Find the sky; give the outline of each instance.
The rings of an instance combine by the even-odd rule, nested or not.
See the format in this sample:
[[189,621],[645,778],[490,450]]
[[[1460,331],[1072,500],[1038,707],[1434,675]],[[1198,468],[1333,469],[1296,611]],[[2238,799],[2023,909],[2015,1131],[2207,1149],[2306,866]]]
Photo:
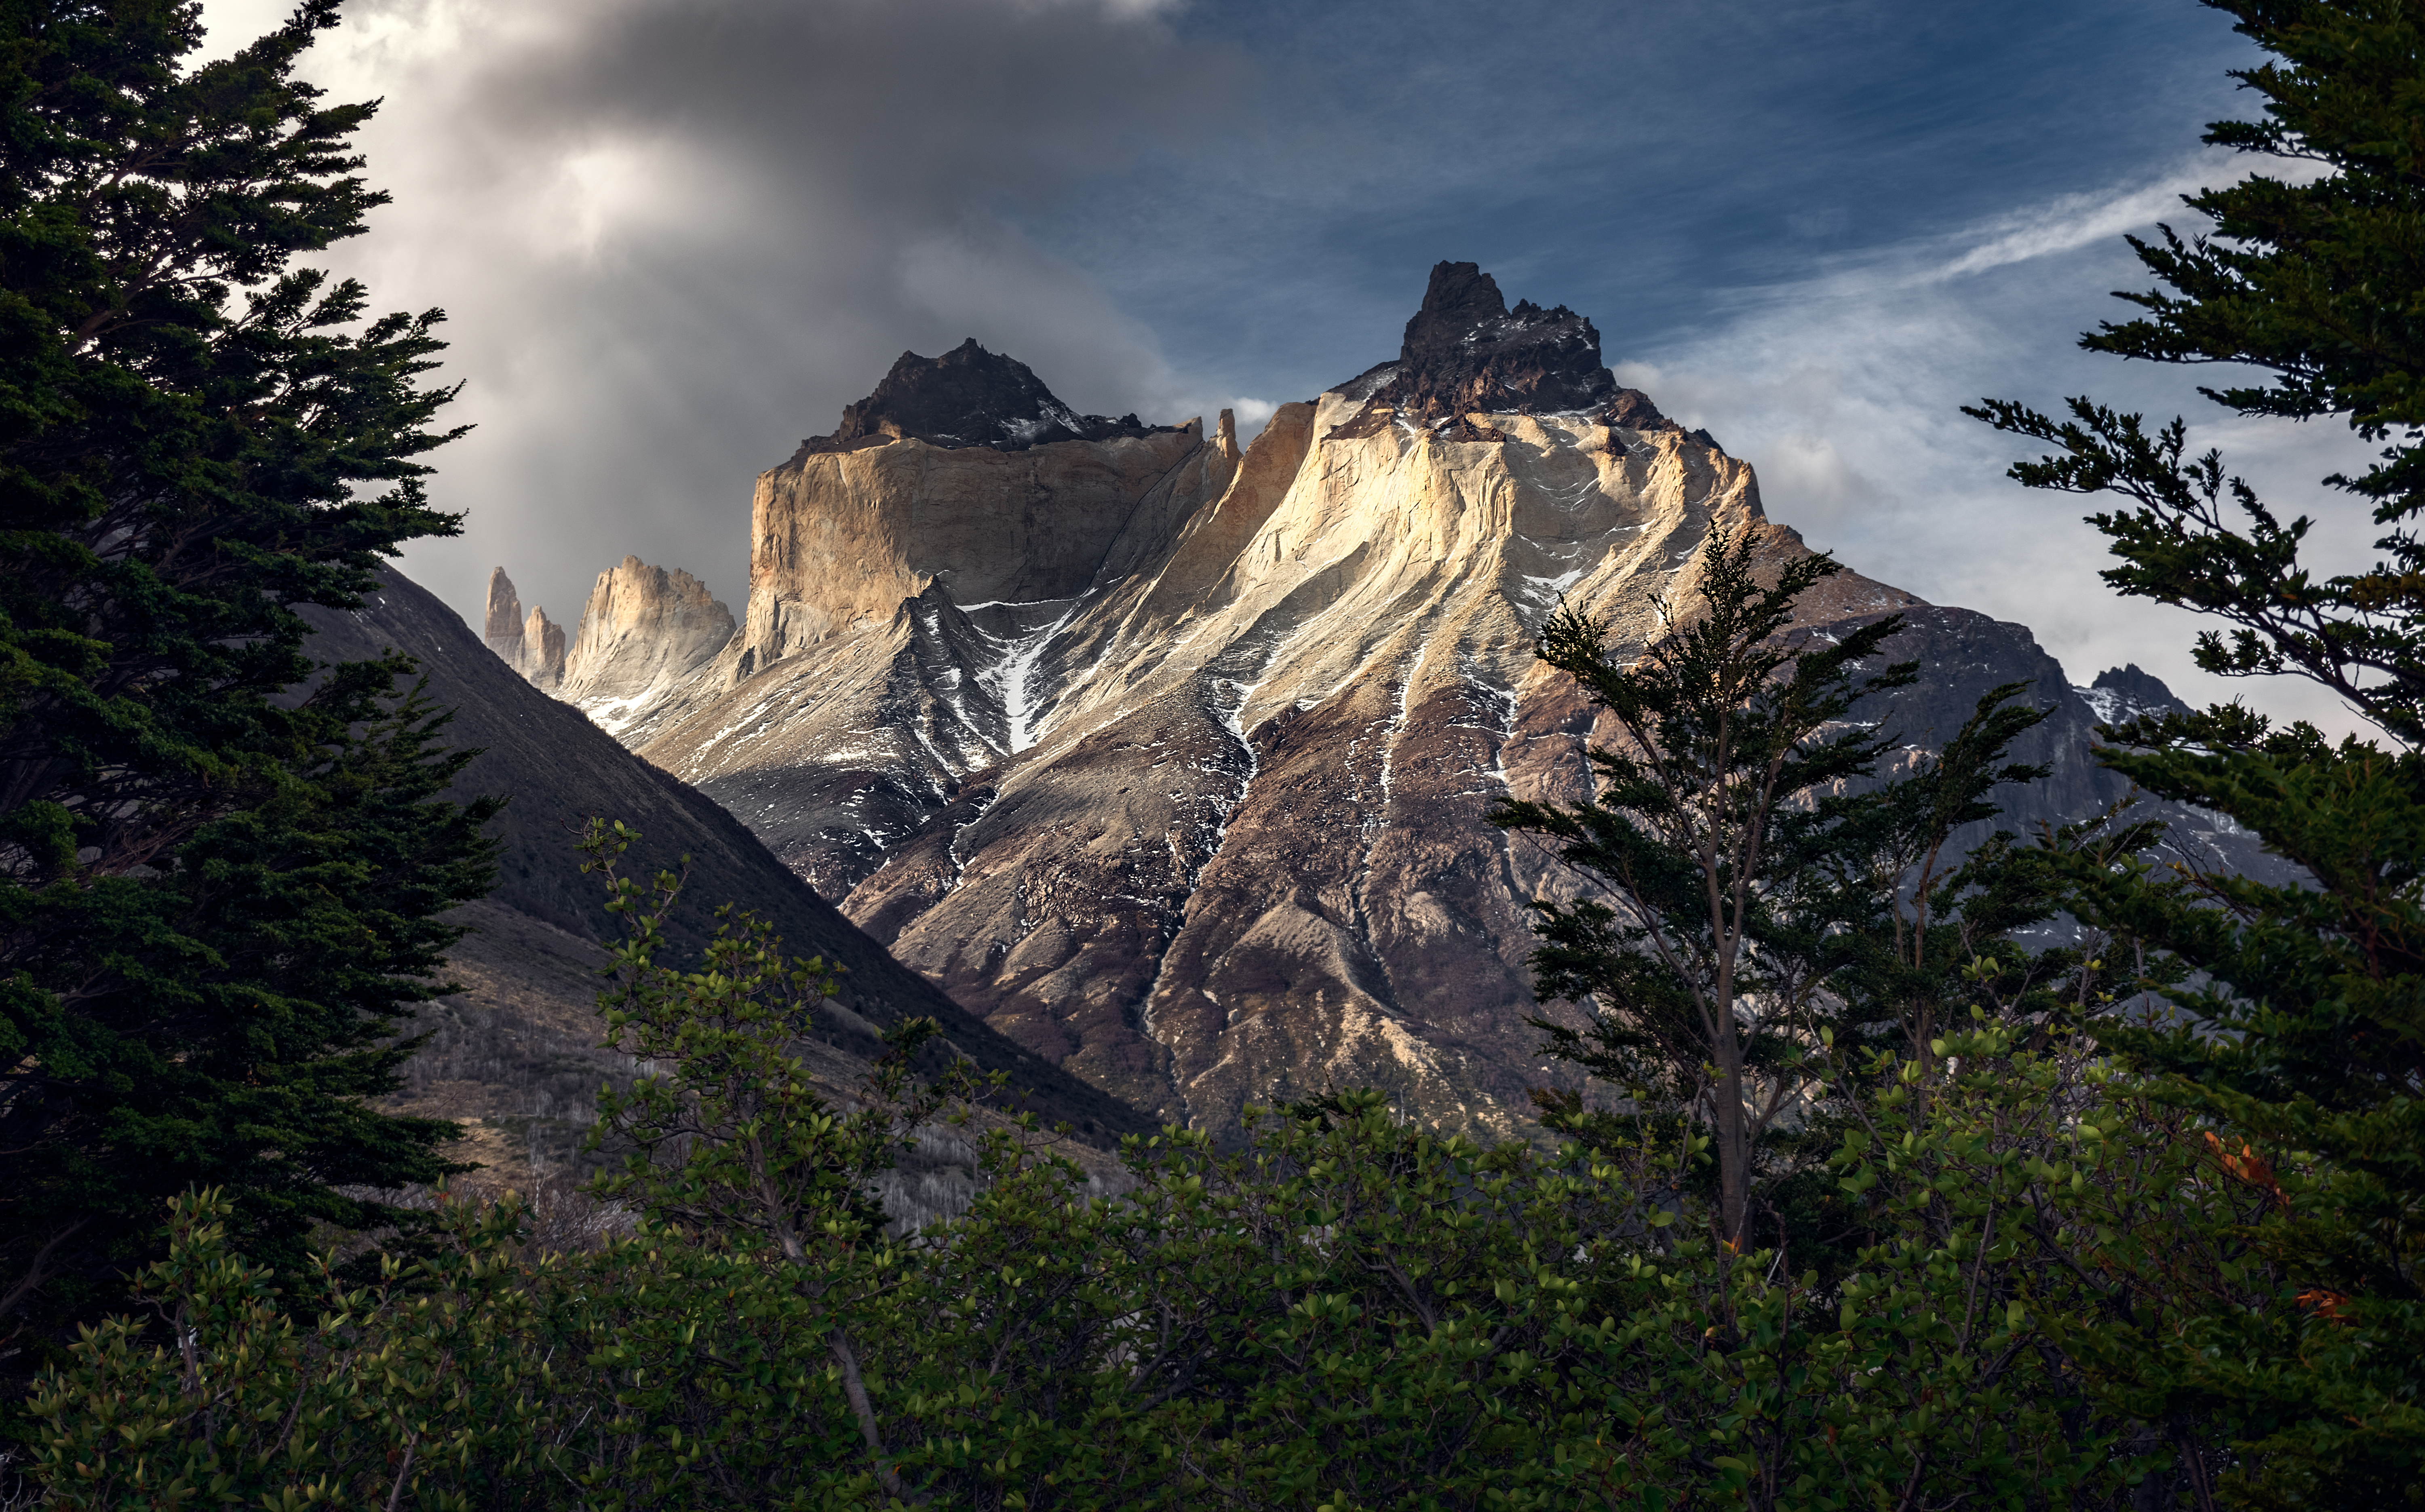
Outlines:
[[[969,337],[1021,359],[1078,409],[1171,423],[1233,407],[1245,426],[1392,356],[1435,261],[1479,261],[1508,295],[1589,314],[1619,376],[1757,468],[1768,513],[1871,578],[2030,626],[2077,680],[2134,661],[2197,703],[2239,694],[2267,712],[2351,727],[2328,698],[2288,680],[2229,684],[2194,670],[2187,614],[2112,595],[2083,500],[2025,491],[2001,475],[2027,448],[1958,413],[1985,394],[2052,408],[2080,392],[2190,424],[2288,511],[2317,514],[2317,559],[2349,566],[2371,539],[2360,510],[2315,482],[2364,452],[2333,426],[2240,422],[2196,394],[2217,376],[2080,353],[2079,332],[2130,313],[2110,291],[2145,286],[2124,233],[2201,224],[2178,197],[2255,166],[2198,145],[2205,122],[2255,108],[2226,72],[2256,58],[2222,15],[2187,0],[2041,0],[2028,7],[1914,0],[1493,1],[1387,0],[355,0],[305,68],[337,98],[384,101],[361,140],[370,180],[395,198],[325,262],[367,281],[379,307],[446,310],[456,418],[478,428],[437,456],[432,498],[465,516],[460,537],[409,547],[405,569],[476,622],[492,566],[570,628],[596,574],[628,554],[693,571],[741,610],[753,478],[837,421],[905,349],[933,355]],[[203,0],[212,51],[231,50],[282,13],[281,0]]]

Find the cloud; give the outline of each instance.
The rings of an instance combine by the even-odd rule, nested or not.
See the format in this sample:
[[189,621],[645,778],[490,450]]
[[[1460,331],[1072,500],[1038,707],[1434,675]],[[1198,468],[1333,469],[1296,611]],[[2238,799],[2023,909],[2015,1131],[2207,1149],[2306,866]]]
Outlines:
[[1923,276],[1939,280],[1978,273],[2099,244],[2161,222],[2176,223],[2198,218],[2187,212],[2181,199],[2217,182],[2216,162],[2203,158],[2196,166],[2173,172],[2158,182],[2144,186],[2066,196],[1967,231],[1960,238],[1976,243]]
[[[437,498],[469,513],[464,539],[415,547],[408,567],[467,612],[496,562],[560,619],[575,616],[594,572],[628,551],[699,572],[739,607],[752,478],[866,391],[905,346],[931,354],[970,336],[1022,358],[1077,407],[1172,421],[1230,406],[1250,435],[1277,398],[1301,397],[1390,353],[1435,258],[1480,258],[1514,294],[1593,314],[1631,381],[1758,465],[1770,509],[1871,576],[2029,624],[2078,676],[2137,660],[2196,700],[2245,691],[2271,706],[2333,713],[2294,687],[2214,684],[2189,666],[2187,616],[2111,594],[2086,502],[2020,491],[2001,475],[2027,449],[1958,415],[1957,405],[1991,394],[2051,407],[2076,392],[2192,420],[2279,498],[2312,501],[2327,559],[2356,561],[2371,533],[2348,503],[2314,487],[2357,449],[2338,428],[2237,423],[2195,395],[2193,374],[2080,354],[2076,332],[2127,314],[2104,291],[2146,283],[2118,236],[2162,219],[2195,226],[2177,196],[2246,169],[2227,153],[2172,155],[2202,121],[2241,107],[2224,71],[2255,56],[2206,11],[2083,1],[2031,9],[1815,4],[1625,7],[1622,25],[1566,0],[1291,8],[1263,0],[357,0],[312,65],[340,98],[386,98],[364,139],[372,178],[397,197],[342,254],[384,308],[447,307],[471,436],[441,456]],[[232,40],[277,20],[290,0],[205,0]],[[1704,67],[1711,36],[1728,37],[1726,68]]]
[[2334,699],[2293,679],[2231,683],[2198,672],[2188,652],[2201,622],[2181,611],[2113,594],[2097,574],[2113,562],[2084,515],[2112,502],[2032,492],[2002,475],[2011,462],[2039,450],[1959,414],[1959,406],[1992,394],[2055,410],[2068,394],[2088,394],[2160,421],[2185,414],[2195,449],[2214,445],[2282,511],[2317,517],[2311,560],[2336,571],[2368,559],[2374,531],[2358,503],[2317,481],[2368,453],[2342,426],[2240,420],[2195,394],[2216,375],[2080,353],[2074,333],[2124,313],[2104,292],[2151,283],[2119,236],[2166,219],[2187,233],[2201,223],[2178,197],[2246,171],[2247,160],[2204,153],[2146,177],[2047,201],[1959,229],[1815,267],[1806,278],[1738,294],[1729,314],[1617,370],[1686,425],[1704,426],[1758,469],[1767,510],[1858,571],[1925,597],[2028,624],[2078,682],[2134,660],[2194,702],[2240,697],[2278,716],[2306,716],[2336,730],[2357,728]]
[[[1169,421],[1225,401],[1172,371],[1148,329],[1120,312],[1084,272],[1032,244],[1019,218],[1157,144],[1180,147],[1232,112],[1245,67],[1233,49],[1180,38],[1164,3],[1110,0],[365,0],[315,50],[306,71],[337,99],[384,98],[362,139],[370,179],[395,198],[332,262],[367,281],[379,307],[448,310],[446,378],[466,382],[453,414],[479,428],[438,457],[437,502],[468,512],[464,538],[410,548],[407,569],[466,613],[476,612],[490,566],[506,565],[529,603],[573,620],[596,572],[629,552],[699,572],[739,610],[752,480],[870,388],[906,346],[932,354],[970,337],[1020,357],[1082,410],[1150,408]],[[211,0],[215,51],[270,20],[249,0]]]
[[[2128,233],[2143,233],[2161,222],[2188,236],[2205,225],[2205,217],[2183,203],[2187,197],[2237,179],[2249,169],[2250,160],[2236,153],[2215,148],[2149,184],[2066,195],[1961,231],[1948,240],[1968,244],[1945,262],[1920,275],[1928,279],[1951,279],[2113,242]],[[2265,168],[2266,176],[2293,185],[2313,182],[2329,171],[2322,164],[2285,160]]]

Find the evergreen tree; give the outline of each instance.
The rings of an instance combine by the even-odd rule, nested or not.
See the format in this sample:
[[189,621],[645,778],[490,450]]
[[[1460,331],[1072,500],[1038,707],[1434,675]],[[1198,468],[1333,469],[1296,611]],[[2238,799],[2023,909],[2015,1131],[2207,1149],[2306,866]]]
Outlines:
[[2190,458],[2181,419],[2159,428],[2080,397],[2060,422],[2013,401],[1988,401],[1970,414],[2059,449],[2013,472],[2031,487],[2121,495],[2123,507],[2091,516],[2122,561],[2104,574],[2122,592],[2214,613],[2233,629],[2198,639],[2199,665],[2224,675],[2299,674],[2337,692],[2396,742],[2330,741],[2305,724],[2279,731],[2238,704],[2114,731],[2102,759],[2151,793],[2226,812],[2306,871],[2305,884],[2276,886],[2139,865],[2071,864],[2076,911],[2204,976],[2165,989],[2178,1021],[2102,1028],[2168,1102],[2205,1121],[2212,1182],[2252,1186],[2272,1199],[2244,1235],[2261,1260],[2264,1307],[2213,1307],[2140,1349],[2100,1360],[2109,1384],[2152,1420],[2196,1416],[2222,1424],[2232,1444],[2222,1493],[2249,1505],[2425,1506],[2425,549],[2412,524],[2425,502],[2425,9],[2389,0],[2209,0],[2271,56],[2234,75],[2264,100],[2264,119],[2211,125],[2207,142],[2323,169],[2293,179],[2264,171],[2187,201],[2211,231],[2133,243],[2160,288],[2125,296],[2146,313],[2084,337],[2089,348],[2171,363],[2228,362],[2257,370],[2254,380],[2201,393],[2244,416],[2341,417],[2365,440],[2389,442],[2367,472],[2322,481],[2370,505],[2382,555],[2369,571],[2319,578],[2299,563],[2309,517],[2288,523],[2212,451]]
[[2395,0],[2206,0],[2272,56],[2233,75],[2264,99],[2264,120],[2212,123],[2206,142],[2325,170],[2285,177],[2263,171],[2184,200],[2212,229],[2186,239],[2168,226],[2130,243],[2161,288],[2120,295],[2147,314],[2082,336],[2085,348],[2163,362],[2254,368],[2262,379],[2199,393],[2240,414],[2300,419],[2341,416],[2366,441],[2395,441],[2365,473],[2323,480],[2370,504],[2384,556],[2368,571],[2318,578],[2299,562],[2310,517],[2284,521],[2210,451],[2191,458],[2181,419],[2151,431],[2142,418],[2076,397],[2060,422],[2013,401],[1991,400],[1967,411],[2001,428],[2057,445],[2061,453],[2014,470],[2030,486],[2121,494],[2124,507],[2091,516],[2122,562],[2102,574],[2120,591],[2219,616],[2235,628],[2199,635],[2198,665],[2229,677],[2296,673],[2335,690],[2404,744],[2425,742],[2425,550],[2410,523],[2425,507],[2425,117],[2416,100],[2425,56],[2425,13]]
[[415,697],[390,692],[402,660],[334,669],[304,696],[281,695],[313,676],[298,603],[351,607],[397,541],[455,529],[424,497],[418,457],[452,436],[430,423],[452,391],[426,386],[438,314],[365,319],[365,290],[290,264],[359,231],[376,204],[345,144],[371,106],[325,106],[292,69],[316,33],[336,24],[335,0],[304,0],[288,23],[230,59],[187,71],[201,27],[192,0],[5,0],[0,35],[0,1330],[93,1304],[154,1241],[163,1197],[191,1184],[227,1185],[249,1253],[282,1262],[313,1221],[362,1225],[384,1211],[336,1192],[434,1178],[446,1125],[377,1115],[365,1100],[393,1086],[399,1010],[422,996],[453,932],[432,916],[487,886],[486,812],[437,800],[462,760],[432,751],[441,720]]
[[[1630,1092],[1644,1116],[1677,1115],[1705,1125],[1716,1157],[1721,1235],[1743,1243],[1760,1183],[1791,1168],[1763,1168],[1762,1147],[1788,1132],[1814,1156],[1833,1144],[1826,1127],[1808,1118],[1809,1056],[1823,1031],[1846,1054],[1887,1037],[1907,1041],[1921,1057],[1944,1028],[1942,1002],[1962,996],[1955,974],[2051,909],[2015,873],[2007,836],[1964,865],[1947,851],[1953,830],[1996,813],[1983,796],[1998,784],[2034,780],[2042,769],[2003,762],[2009,743],[2045,716],[2015,705],[2020,684],[1994,689],[1953,742],[1899,781],[1872,786],[1878,762],[1899,737],[1848,718],[1859,700],[1915,682],[1911,663],[1857,675],[1903,623],[1890,615],[1829,642],[1787,634],[1796,597],[1841,567],[1825,555],[1800,555],[1760,574],[1759,526],[1735,534],[1713,528],[1702,552],[1698,611],[1662,603],[1668,633],[1633,659],[1612,653],[1603,625],[1564,609],[1543,630],[1538,650],[1615,718],[1623,744],[1590,753],[1600,789],[1589,804],[1505,803],[1494,822],[1548,837],[1563,862],[1594,880],[1596,895],[1534,904],[1543,942],[1533,958],[1542,994],[1591,1005],[1595,1019],[1582,1031],[1544,1021],[1550,1052]],[[1550,1102],[1552,1120],[1576,1129],[1581,1102]]]

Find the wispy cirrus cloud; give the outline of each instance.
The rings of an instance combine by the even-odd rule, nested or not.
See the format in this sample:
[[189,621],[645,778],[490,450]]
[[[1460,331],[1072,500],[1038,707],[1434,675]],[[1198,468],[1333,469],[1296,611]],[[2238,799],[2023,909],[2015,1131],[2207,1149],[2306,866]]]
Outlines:
[[2068,394],[2086,394],[2160,421],[2184,414],[2194,449],[2211,445],[2286,513],[2315,516],[2312,557],[2330,571],[2363,562],[2375,533],[2361,505],[2318,482],[2369,452],[2341,426],[2240,420],[2194,392],[2215,375],[2082,353],[2076,333],[2126,313],[2104,293],[2153,283],[2120,238],[2166,221],[2187,234],[2204,225],[2180,197],[2248,171],[2249,160],[2205,153],[2139,181],[2059,198],[1903,245],[1881,248],[1739,296],[1727,315],[1618,369],[1687,424],[1705,426],[1758,469],[1768,511],[1859,571],[1929,598],[2028,624],[2078,681],[2128,661],[2155,671],[2192,702],[2243,696],[2269,712],[2356,728],[2333,699],[2292,679],[2229,683],[2197,671],[2189,653],[2200,622],[2182,611],[2116,595],[2097,575],[2113,562],[2084,515],[2117,502],[2025,491],[2003,475],[2008,465],[2041,449],[1961,415],[1960,406],[1992,395],[2057,410]]
[[1975,244],[1922,276],[1951,280],[2107,243],[2128,233],[2144,231],[2160,221],[2183,219],[2183,198],[2229,178],[2226,155],[2217,153],[2145,185],[2064,196],[1955,234]]
[[[1967,247],[1920,276],[1935,279],[1958,278],[2115,242],[2128,233],[2144,233],[2161,222],[2188,233],[2206,220],[2183,201],[2203,190],[2233,183],[2250,170],[2252,160],[2237,153],[2213,148],[2147,183],[2066,195],[1958,231],[1945,240]],[[2306,184],[2325,175],[2323,166],[2305,161],[2277,160],[2265,164],[2266,176],[2289,184]]]

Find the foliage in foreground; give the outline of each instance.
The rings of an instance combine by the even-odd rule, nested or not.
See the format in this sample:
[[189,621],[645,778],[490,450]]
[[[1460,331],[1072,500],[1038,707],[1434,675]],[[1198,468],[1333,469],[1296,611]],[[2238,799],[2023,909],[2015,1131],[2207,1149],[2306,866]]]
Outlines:
[[2191,456],[2183,419],[2158,426],[2080,395],[2060,421],[2015,402],[1988,400],[1970,414],[2054,449],[2011,470],[2027,486],[2118,499],[2091,519],[2120,560],[2102,574],[2119,592],[2195,609],[2228,622],[2196,640],[2197,664],[2223,676],[2297,675],[2332,692],[2393,742],[2330,741],[2304,723],[2279,730],[2238,704],[2114,731],[2100,758],[2151,793],[2229,815],[2305,873],[2302,885],[2268,886],[2111,856],[2072,858],[2073,911],[2170,959],[2181,976],[2153,987],[2181,1010],[2174,1026],[2108,1033],[2157,1102],[2196,1118],[2224,1159],[2270,1196],[2240,1234],[2274,1281],[2243,1305],[2178,1289],[2149,1303],[2178,1322],[2123,1349],[2082,1348],[2117,1396],[2155,1419],[2214,1423],[2220,1441],[2213,1494],[2247,1506],[2425,1506],[2425,358],[2413,315],[2425,293],[2424,11],[2387,0],[2208,0],[2267,56],[2234,75],[2263,104],[2260,120],[2214,122],[2205,140],[2258,156],[2255,172],[2186,200],[2210,229],[2132,243],[2160,288],[2125,295],[2143,314],[2083,337],[2089,348],[2171,363],[2225,365],[2241,377],[2204,395],[2245,417],[2338,418],[2381,451],[2367,470],[2321,483],[2370,506],[2380,558],[2367,571],[2319,576],[2301,560],[2311,520],[2269,503],[2213,450]]
[[[388,1264],[378,1286],[282,1299],[230,1247],[216,1195],[180,1199],[172,1252],[144,1281],[164,1327],[121,1318],[91,1332],[40,1392],[41,1478],[56,1506],[790,1507],[1836,1507],[2172,1505],[2185,1430],[2112,1410],[2080,1375],[2067,1340],[2160,1333],[2146,1295],[2174,1295],[2184,1275],[2238,1297],[2263,1289],[2266,1262],[2231,1236],[2268,1198],[2221,1163],[2184,1113],[2138,1101],[2080,1041],[2029,1052],[1983,1019],[1914,1057],[1829,1053],[1821,1072],[1860,1091],[1860,1116],[1830,1164],[1866,1237],[1848,1279],[1825,1285],[1790,1253],[1727,1245],[1686,1189],[1705,1138],[1485,1148],[1405,1124],[1370,1092],[1263,1112],[1234,1151],[1176,1128],[1124,1150],[1132,1190],[1106,1197],[1020,1120],[979,1134],[986,1182],[966,1215],[903,1240],[886,1237],[866,1208],[865,1175],[939,1104],[907,1074],[909,1043],[843,1109],[779,1077],[812,966],[788,962],[745,920],[730,924],[704,972],[678,972],[627,947],[610,1023],[644,1023],[673,1064],[615,1116],[643,1136],[618,1188],[643,1209],[638,1231],[593,1252],[527,1258],[514,1210],[457,1210],[442,1251]],[[616,883],[640,942],[680,885],[664,877],[653,895]]]
[[223,1186],[252,1258],[294,1269],[316,1223],[366,1227],[394,1215],[347,1192],[436,1179],[453,1126],[377,1111],[410,1049],[390,1043],[459,932],[435,917],[490,885],[484,807],[458,808],[442,796],[468,756],[434,749],[443,715],[393,690],[401,657],[315,674],[297,604],[354,608],[397,543],[456,528],[424,495],[424,456],[454,435],[435,422],[453,390],[428,384],[438,314],[374,316],[365,289],[294,263],[356,233],[383,197],[364,186],[347,143],[373,107],[329,105],[294,72],[316,34],[336,24],[336,0],[304,0],[282,25],[233,56],[189,70],[202,18],[190,0],[14,0],[0,8],[0,1346],[9,1399],[42,1351],[122,1299],[125,1276],[160,1253],[162,1200],[191,1185]]

